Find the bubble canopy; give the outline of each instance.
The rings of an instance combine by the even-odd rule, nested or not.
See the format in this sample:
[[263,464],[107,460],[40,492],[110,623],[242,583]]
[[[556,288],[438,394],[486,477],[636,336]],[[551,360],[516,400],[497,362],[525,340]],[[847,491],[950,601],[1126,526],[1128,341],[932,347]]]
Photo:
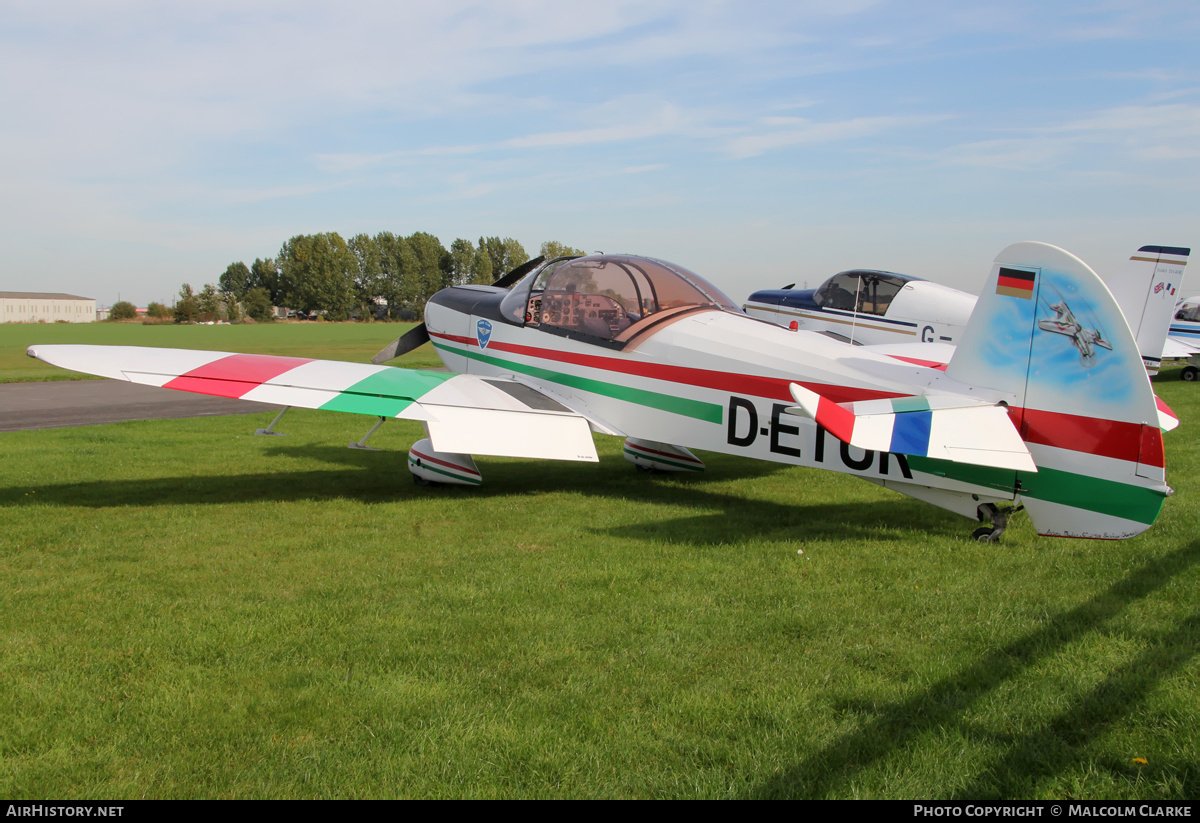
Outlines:
[[507,321],[598,340],[622,343],[661,320],[702,309],[740,311],[735,303],[705,279],[680,266],[652,258],[623,255],[594,255],[583,257],[552,260],[516,284],[502,300],[499,310]]

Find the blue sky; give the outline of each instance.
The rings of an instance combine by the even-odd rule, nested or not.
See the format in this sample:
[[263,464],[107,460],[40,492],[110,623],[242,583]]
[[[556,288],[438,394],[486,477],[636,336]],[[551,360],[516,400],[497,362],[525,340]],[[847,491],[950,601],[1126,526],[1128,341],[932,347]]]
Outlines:
[[64,291],[111,301],[171,300],[182,282],[215,282],[230,262],[275,254],[288,236],[313,232],[431,231],[448,246],[456,237],[513,236],[532,253],[550,238],[589,250],[632,252],[669,259],[708,277],[739,302],[756,288],[819,281],[846,267],[886,267],[977,292],[1000,248],[1019,240],[1041,240],[1067,248],[1105,276],[1141,244],[1200,245],[1200,7],[1193,2],[663,2],[365,2],[101,2],[0,2],[0,164],[0,240],[4,248],[0,289]]

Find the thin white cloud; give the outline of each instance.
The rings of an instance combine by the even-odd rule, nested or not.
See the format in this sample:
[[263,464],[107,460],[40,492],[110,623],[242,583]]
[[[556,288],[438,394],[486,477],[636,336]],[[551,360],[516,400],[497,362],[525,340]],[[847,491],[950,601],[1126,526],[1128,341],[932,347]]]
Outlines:
[[1184,160],[1194,158],[1200,158],[1200,146],[1193,145],[1189,147],[1179,146],[1151,146],[1133,151],[1136,156],[1144,160],[1155,161]]
[[684,118],[676,105],[664,104],[651,116],[635,121],[574,130],[538,133],[505,141],[503,145],[513,148],[541,148],[584,145],[642,139],[679,131],[684,123]]
[[902,115],[888,116],[859,117],[840,121],[818,122],[802,118],[768,118],[764,125],[778,125],[782,119],[784,127],[758,134],[737,137],[727,141],[726,150],[732,157],[741,159],[758,156],[774,150],[805,145],[820,144],[853,140],[899,130],[921,126],[949,119],[949,115]]
[[[967,142],[947,147],[930,158],[940,164],[997,168],[1013,170],[1033,170],[1074,163],[1087,154],[1102,151],[1123,158],[1126,163],[1137,161],[1152,162],[1189,159],[1200,156],[1200,105],[1172,104],[1168,105],[1136,105],[1110,108],[1060,123],[1006,131],[1017,136]],[[1100,168],[1097,173],[1113,173],[1118,170]],[[1123,167],[1120,171],[1126,174],[1134,173],[1132,169]]]
[[1138,132],[1190,136],[1200,134],[1200,105],[1172,104],[1171,105],[1149,106],[1139,105],[1118,107],[1104,110],[1092,116],[1071,121],[1057,126],[1045,127],[1042,131],[1057,132],[1090,133],[1100,135],[1109,135],[1134,131]]
[[1069,141],[1040,138],[1008,138],[971,142],[950,147],[937,155],[938,162],[949,165],[987,167],[1012,170],[1026,170],[1043,168],[1061,159],[1069,150]]
[[313,156],[314,166],[321,171],[333,174],[338,174],[360,170],[371,167],[380,165],[404,156],[402,152],[388,152],[384,153],[359,154],[355,153],[319,153]]

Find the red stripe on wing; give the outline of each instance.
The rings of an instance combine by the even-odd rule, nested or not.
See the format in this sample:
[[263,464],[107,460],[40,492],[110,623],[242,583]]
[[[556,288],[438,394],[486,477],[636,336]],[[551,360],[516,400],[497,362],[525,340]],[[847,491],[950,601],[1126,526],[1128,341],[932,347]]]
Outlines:
[[286,372],[312,361],[311,359],[251,354],[236,354],[217,360],[193,370],[166,383],[164,387],[178,390],[231,398],[239,398],[254,388]]

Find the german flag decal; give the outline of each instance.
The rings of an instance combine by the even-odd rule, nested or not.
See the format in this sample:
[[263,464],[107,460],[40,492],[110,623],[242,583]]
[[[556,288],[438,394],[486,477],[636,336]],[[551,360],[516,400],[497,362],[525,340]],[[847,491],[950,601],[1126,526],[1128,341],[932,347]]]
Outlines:
[[998,294],[1032,300],[1036,276],[1034,271],[1026,271],[1000,267],[996,293]]

